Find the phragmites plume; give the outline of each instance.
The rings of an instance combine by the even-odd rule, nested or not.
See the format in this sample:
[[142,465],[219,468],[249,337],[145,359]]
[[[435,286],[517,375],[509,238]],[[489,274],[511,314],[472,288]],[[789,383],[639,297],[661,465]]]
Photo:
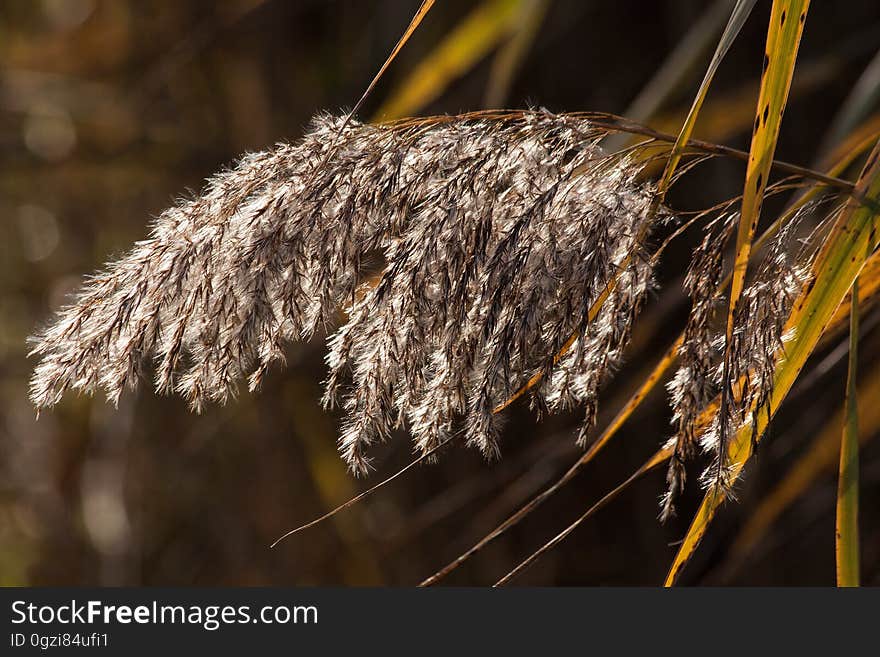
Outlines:
[[[713,462],[704,472],[700,482],[730,495],[732,486],[727,468],[727,446],[721,438],[751,421],[756,432],[758,413],[769,412],[768,404],[777,363],[784,354],[784,343],[794,336],[785,332],[786,322],[798,294],[809,281],[811,252],[818,240],[806,239],[801,249],[791,248],[803,219],[816,208],[809,203],[776,229],[736,308],[731,348],[731,367],[728,381],[724,380],[723,356],[726,337],[717,311],[724,307],[720,284],[725,249],[740,216],[735,213],[722,214],[706,227],[704,239],[695,252],[684,282],[693,304],[679,353],[680,366],[669,384],[676,433],[670,442],[674,449],[667,474],[667,490],[661,500],[661,518],[665,519],[674,513],[674,502],[684,487],[686,462],[700,449],[713,455]],[[719,408],[722,388],[725,384],[731,392],[727,408]],[[728,431],[722,431],[722,421],[727,423]],[[753,442],[758,439],[753,430]]]
[[652,266],[645,244],[658,215],[651,188],[637,181],[641,167],[623,155],[607,155],[597,143],[605,134],[584,117],[538,111],[425,119],[378,127],[321,115],[301,141],[244,157],[236,166],[210,179],[201,194],[162,213],[149,238],[90,280],[73,304],[36,338],[33,352],[41,357],[32,380],[31,397],[37,407],[53,406],[69,388],[91,393],[102,387],[113,403],[142,376],[152,357],[156,390],[181,394],[196,411],[207,402],[225,402],[243,379],[255,390],[272,364],[282,360],[286,341],[308,338],[345,315],[342,325],[330,336],[325,404],[339,404],[345,413],[339,448],[353,469],[362,473],[368,466],[367,448],[401,425],[409,429],[423,454],[461,430],[469,443],[492,455],[497,449],[495,412],[530,379],[530,398],[540,409],[586,406],[585,428],[594,420],[597,388],[618,362],[646,290],[652,285]]

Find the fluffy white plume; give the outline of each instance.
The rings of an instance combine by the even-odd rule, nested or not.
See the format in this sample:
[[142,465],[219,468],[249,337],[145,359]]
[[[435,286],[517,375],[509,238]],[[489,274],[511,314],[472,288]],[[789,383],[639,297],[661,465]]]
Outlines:
[[[542,407],[587,406],[587,425],[594,419],[597,388],[619,358],[651,277],[652,267],[642,250],[651,225],[651,190],[635,182],[640,168],[622,156],[607,156],[596,143],[605,134],[580,117],[537,112],[437,118],[385,126],[367,125],[319,116],[301,142],[246,156],[233,168],[210,179],[201,194],[162,213],[149,236],[122,259],[91,278],[77,299],[34,342],[39,361],[30,392],[37,407],[53,406],[68,388],[90,393],[102,387],[114,403],[126,387],[133,387],[152,356],[157,391],[178,391],[198,411],[206,401],[225,402],[241,379],[256,389],[271,363],[282,360],[285,341],[308,337],[336,320],[341,308],[348,318],[329,338],[326,404],[339,401],[346,414],[339,447],[355,471],[367,468],[366,447],[402,423],[408,426],[420,450],[430,450],[459,427],[486,454],[496,450],[494,410],[537,373],[548,374],[530,393]],[[592,321],[588,310],[613,279],[617,283]]]

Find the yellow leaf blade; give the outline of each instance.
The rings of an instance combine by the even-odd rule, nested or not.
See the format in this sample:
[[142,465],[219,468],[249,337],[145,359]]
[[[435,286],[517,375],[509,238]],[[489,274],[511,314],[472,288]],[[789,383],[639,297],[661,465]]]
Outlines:
[[[731,350],[737,306],[745,286],[746,272],[751,253],[752,242],[757,225],[791,84],[806,15],[810,0],[773,0],[761,84],[745,179],[739,223],[737,232],[734,261],[728,307],[726,336],[722,378],[726,381],[730,378]],[[730,387],[726,385],[722,387],[721,416],[721,436],[720,445],[722,450],[728,437],[727,408]],[[723,468],[723,458],[719,458],[719,468]]]

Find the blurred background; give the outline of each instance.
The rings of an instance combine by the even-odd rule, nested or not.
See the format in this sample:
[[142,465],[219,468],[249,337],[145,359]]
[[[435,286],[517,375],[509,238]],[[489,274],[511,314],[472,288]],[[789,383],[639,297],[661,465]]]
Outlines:
[[[350,477],[336,451],[337,418],[319,408],[323,342],[290,346],[288,368],[271,373],[261,393],[193,416],[179,398],[157,398],[148,385],[124,397],[118,411],[98,399],[69,397],[37,420],[26,396],[30,369],[25,339],[89,273],[145,235],[150,218],[243,152],[298,138],[312,114],[352,107],[407,26],[419,0],[230,0],[221,3],[198,0],[4,0],[0,10],[0,585],[414,585],[492,530],[500,521],[567,469],[580,453],[574,442],[578,414],[536,421],[523,403],[509,410],[501,461],[486,464],[475,450],[450,449],[437,464],[418,466],[354,507],[270,549],[278,536],[332,508],[406,464],[412,457],[409,439],[402,435],[377,451],[378,472],[363,482]],[[434,7],[360,112],[363,119],[534,105],[557,111],[596,110],[621,114],[676,133],[732,6],[731,1],[445,0]],[[685,584],[834,584],[834,515],[837,447],[846,368],[845,333],[831,341],[783,408],[739,489],[739,502],[726,505],[681,581]],[[880,6],[875,0],[812,3],[777,154],[778,158],[814,167],[851,131],[878,125]],[[664,468],[641,479],[515,581],[524,585],[660,584],[700,497],[692,484],[676,519],[662,526],[657,520]],[[658,389],[593,464],[529,518],[451,574],[448,584],[491,584],[639,467],[670,434],[665,394]],[[719,72],[696,132],[699,137],[747,149],[756,100],[770,1],[760,1]],[[600,429],[683,326],[686,310],[679,286],[696,234],[669,250],[664,262],[663,282],[639,324],[627,363],[602,395]],[[863,416],[862,499],[863,582],[880,585],[880,420],[872,407]],[[740,193],[743,169],[739,162],[718,160],[684,179],[668,198],[673,208],[697,209]],[[876,310],[864,315],[863,359],[877,367]],[[880,402],[877,374],[865,366],[866,394]]]

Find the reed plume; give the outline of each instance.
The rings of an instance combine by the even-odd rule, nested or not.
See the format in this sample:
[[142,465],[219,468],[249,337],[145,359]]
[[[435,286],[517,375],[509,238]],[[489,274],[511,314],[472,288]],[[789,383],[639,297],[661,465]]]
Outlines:
[[[799,249],[792,247],[804,218],[812,213],[817,204],[808,204],[775,230],[744,292],[736,313],[731,348],[730,377],[725,381],[722,359],[725,347],[724,328],[718,322],[723,303],[721,280],[724,253],[739,218],[737,213],[722,214],[706,226],[703,242],[696,249],[684,282],[692,305],[679,354],[680,366],[668,384],[676,432],[670,443],[674,448],[667,474],[667,490],[661,501],[661,518],[665,519],[674,513],[674,503],[684,486],[686,475],[685,465],[700,449],[713,455],[714,460],[701,477],[702,486],[730,495],[733,484],[726,469],[726,447],[721,437],[732,432],[720,430],[724,421],[734,431],[747,422],[757,423],[757,414],[766,411],[776,365],[784,355],[784,344],[794,336],[785,332],[785,325],[797,295],[810,279],[809,263],[820,240],[806,238]],[[700,418],[720,397],[723,385],[731,391],[728,407],[716,406],[708,422]]]
[[[367,125],[319,115],[301,141],[246,156],[230,169],[211,178],[200,195],[180,202],[157,217],[150,237],[88,281],[82,292],[34,341],[33,353],[41,356],[31,383],[31,400],[39,408],[55,405],[68,388],[91,393],[102,387],[114,404],[125,388],[134,388],[152,357],[156,391],[178,391],[197,412],[208,402],[226,402],[243,379],[255,391],[271,365],[282,360],[286,341],[309,338],[337,321],[340,308],[347,318],[329,337],[325,405],[339,404],[345,413],[339,448],[354,471],[368,469],[367,447],[402,425],[409,429],[419,450],[429,451],[459,430],[488,456],[497,452],[497,408],[537,372],[546,375],[529,393],[538,409],[586,406],[585,427],[594,420],[597,389],[619,360],[645,292],[652,284],[652,263],[644,251],[652,226],[667,216],[652,209],[652,188],[638,181],[640,167],[625,156],[604,154],[597,142],[607,134],[582,117],[531,111],[506,114],[435,118],[388,125]],[[593,319],[588,310],[611,283],[611,293]],[[378,280],[370,280],[378,261]]]

